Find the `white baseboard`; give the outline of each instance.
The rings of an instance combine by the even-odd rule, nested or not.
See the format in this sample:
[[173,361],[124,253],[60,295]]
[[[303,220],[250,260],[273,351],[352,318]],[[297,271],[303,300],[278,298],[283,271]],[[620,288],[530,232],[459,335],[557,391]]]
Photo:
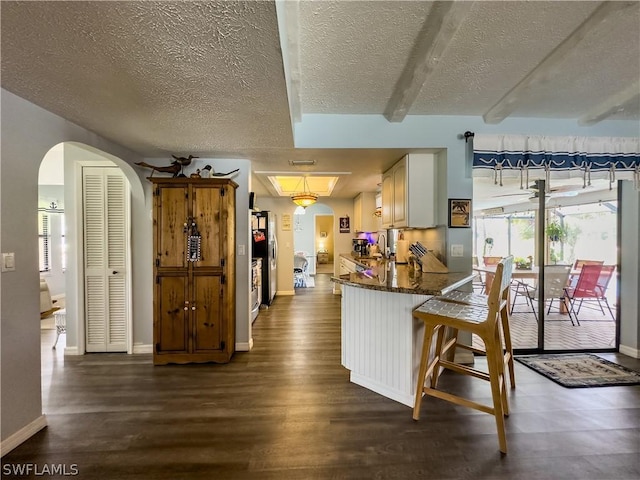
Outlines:
[[65,347],[64,351],[64,355],[67,356],[80,355],[79,351],[77,347],[78,346],[72,346],[70,347]]
[[11,435],[0,443],[0,457],[2,457],[27,440],[35,434],[47,426],[46,415],[42,415],[33,421],[13,434]]
[[246,351],[244,352],[250,351],[253,347],[253,338],[251,338],[249,342],[237,342],[235,348],[236,351]]
[[153,353],[153,345],[149,344],[134,344],[133,347],[133,354],[149,354]]
[[619,352],[623,354],[637,359],[640,358],[640,350],[636,348],[628,347],[629,346],[620,345],[619,348]]
[[295,290],[291,290],[289,291],[277,291],[276,295],[285,296],[291,296],[295,295]]

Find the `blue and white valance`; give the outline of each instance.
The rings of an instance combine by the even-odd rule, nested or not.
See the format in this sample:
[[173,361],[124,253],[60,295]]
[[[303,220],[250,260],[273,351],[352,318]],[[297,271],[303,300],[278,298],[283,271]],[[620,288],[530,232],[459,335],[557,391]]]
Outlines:
[[623,179],[633,179],[637,186],[640,180],[640,137],[563,137],[512,135],[488,135],[476,134],[473,140],[474,150],[473,167],[475,176],[483,176],[481,171],[491,171],[497,177],[508,171],[520,172],[521,182],[528,183],[529,177],[550,179],[552,174],[565,177],[582,176],[586,184],[590,183],[591,175],[604,174],[613,182],[618,178]]

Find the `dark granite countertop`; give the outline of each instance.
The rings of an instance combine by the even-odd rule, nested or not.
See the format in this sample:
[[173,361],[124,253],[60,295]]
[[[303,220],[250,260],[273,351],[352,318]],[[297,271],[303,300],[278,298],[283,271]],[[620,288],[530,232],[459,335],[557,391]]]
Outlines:
[[340,255],[349,258],[357,264],[366,268],[360,272],[332,277],[332,281],[340,284],[362,288],[389,292],[428,295],[442,295],[471,281],[473,277],[472,273],[451,272],[447,273],[427,273],[416,271],[407,264],[397,264],[393,261],[382,259],[356,259],[347,255]]

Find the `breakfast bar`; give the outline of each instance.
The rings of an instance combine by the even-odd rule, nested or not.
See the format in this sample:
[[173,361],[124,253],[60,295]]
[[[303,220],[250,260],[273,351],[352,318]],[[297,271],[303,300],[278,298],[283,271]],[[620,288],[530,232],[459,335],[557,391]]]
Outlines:
[[422,273],[407,265],[381,259],[362,263],[360,271],[331,278],[335,282],[341,284],[342,294],[341,319],[342,345],[342,365],[350,369],[350,381],[407,406],[413,407],[424,329],[423,324],[412,317],[412,310],[434,295],[441,295],[471,282],[473,275],[465,273]]

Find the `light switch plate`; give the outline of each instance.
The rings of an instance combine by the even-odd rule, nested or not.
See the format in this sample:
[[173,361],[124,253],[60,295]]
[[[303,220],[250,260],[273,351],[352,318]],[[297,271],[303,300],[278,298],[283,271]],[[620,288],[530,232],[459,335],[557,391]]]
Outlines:
[[463,245],[451,245],[451,257],[462,257],[463,255]]
[[15,253],[11,252],[9,253],[2,253],[2,261],[1,270],[2,272],[15,271]]
[[246,246],[244,245],[238,245],[238,254],[239,256],[243,256],[246,255]]

